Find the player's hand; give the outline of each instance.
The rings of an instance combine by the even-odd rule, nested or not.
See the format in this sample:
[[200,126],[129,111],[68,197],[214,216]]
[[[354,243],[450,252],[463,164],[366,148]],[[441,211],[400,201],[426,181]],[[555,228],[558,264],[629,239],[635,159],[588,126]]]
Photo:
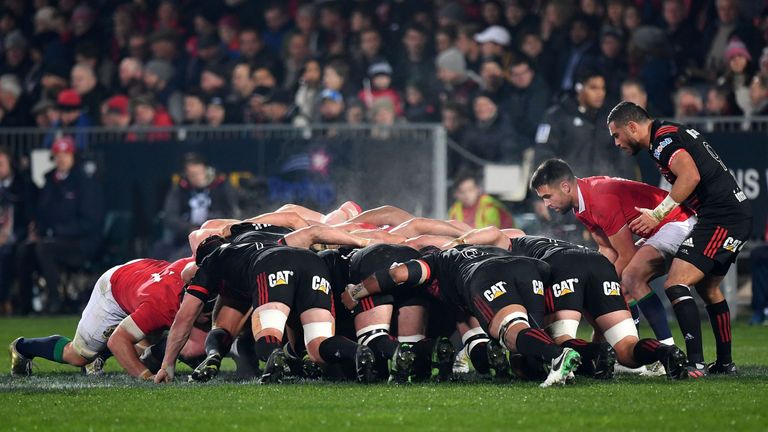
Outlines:
[[173,375],[169,374],[166,368],[161,368],[158,372],[154,377],[153,381],[157,384],[170,383],[173,379]]
[[353,310],[357,305],[358,301],[353,298],[350,293],[350,290],[354,288],[357,285],[349,284],[341,295],[341,300],[345,307],[349,310]]
[[653,216],[653,210],[645,208],[639,208],[635,207],[636,210],[640,212],[640,216],[631,221],[629,226],[631,230],[639,234],[645,235],[651,232],[659,225],[659,221]]

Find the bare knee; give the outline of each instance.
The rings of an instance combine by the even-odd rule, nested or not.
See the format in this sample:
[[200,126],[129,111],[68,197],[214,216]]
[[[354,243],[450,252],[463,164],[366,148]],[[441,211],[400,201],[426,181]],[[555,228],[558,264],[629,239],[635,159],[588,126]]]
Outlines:
[[647,287],[646,282],[638,272],[631,268],[626,268],[622,274],[621,282],[622,286],[632,298],[639,299],[646,295],[648,290]]
[[68,364],[78,367],[84,366],[90,363],[93,359],[88,359],[82,356],[75,351],[71,343],[67,343],[64,348],[62,355],[62,359]]

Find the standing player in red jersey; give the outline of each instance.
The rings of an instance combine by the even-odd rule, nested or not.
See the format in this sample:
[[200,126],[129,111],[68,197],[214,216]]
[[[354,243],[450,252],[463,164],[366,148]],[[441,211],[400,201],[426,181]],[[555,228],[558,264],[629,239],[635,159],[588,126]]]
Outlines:
[[[630,308],[637,306],[644,314],[659,341],[668,345],[674,344],[664,306],[647,284],[650,280],[666,273],[667,263],[675,254],[696,223],[696,218],[691,210],[685,207],[679,207],[669,214],[655,230],[648,232],[639,232],[631,228],[631,222],[641,215],[637,208],[655,207],[665,198],[666,192],[650,185],[618,178],[599,177],[576,178],[568,164],[560,159],[550,159],[540,165],[531,177],[530,186],[544,202],[546,206],[560,213],[573,211],[577,219],[589,230],[599,247],[599,251],[613,263],[620,278],[624,293],[632,299],[629,303]],[[641,246],[636,245],[633,235],[643,238]]]
[[[179,308],[184,283],[181,276],[182,271],[187,263],[193,262],[194,258],[185,258],[171,263],[162,260],[139,259],[114,267],[103,274],[96,283],[89,301],[81,317],[73,340],[57,335],[41,338],[18,338],[11,343],[11,374],[16,375],[31,375],[31,359],[41,357],[55,362],[84,367],[108,348],[123,368],[132,376],[147,380],[153,375],[139,360],[134,345],[148,335],[170,327]],[[202,340],[205,336],[201,333],[197,337],[202,352]]]

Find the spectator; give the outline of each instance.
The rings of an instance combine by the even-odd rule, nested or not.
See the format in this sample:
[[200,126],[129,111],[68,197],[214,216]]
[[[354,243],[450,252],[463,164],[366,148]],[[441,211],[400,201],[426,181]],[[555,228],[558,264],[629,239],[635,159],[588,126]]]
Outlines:
[[165,199],[163,210],[163,237],[153,248],[152,256],[168,260],[173,260],[189,255],[189,245],[186,237],[208,219],[229,218],[239,219],[240,215],[235,191],[229,183],[225,175],[217,173],[214,168],[206,164],[205,160],[200,155],[191,153],[184,156],[183,174],[177,184],[174,184]]
[[468,75],[464,58],[458,49],[452,48],[438,55],[436,60],[437,76],[441,84],[441,88],[439,92],[439,98],[442,102],[453,101],[464,104],[468,103],[479,88],[478,83]]
[[293,26],[290,17],[282,4],[276,1],[272,1],[266,8],[264,12],[264,20],[266,27],[262,35],[264,43],[274,52],[281,52],[284,45],[284,39],[288,33],[292,30]]
[[461,25],[458,29],[457,37],[455,45],[464,56],[468,69],[479,74],[482,61],[482,53],[480,45],[474,38],[475,34],[479,33],[478,25],[470,23]]
[[273,71],[276,76],[282,76],[282,64],[279,59],[275,56],[263,42],[259,32],[253,28],[247,27],[241,30],[239,37],[239,49],[241,60],[249,63],[254,70],[260,67],[265,67]]
[[512,123],[526,139],[533,140],[539,123],[550,104],[551,94],[549,87],[533,67],[530,60],[523,57],[519,57],[512,62],[509,71],[512,90],[506,103],[502,108],[509,116]]
[[294,103],[297,109],[297,116],[302,117],[308,124],[315,116],[315,111],[319,94],[322,89],[322,70],[320,62],[316,59],[310,59],[305,62],[298,84],[298,88],[295,95]]
[[395,110],[396,116],[401,116],[403,112],[402,103],[399,93],[391,88],[392,80],[392,67],[385,61],[373,63],[368,70],[368,74],[369,80],[364,87],[358,94],[358,99],[364,103],[367,109],[371,109],[375,102],[380,99],[389,99]]
[[307,41],[307,46],[311,53],[316,56],[321,55],[324,47],[324,38],[320,31],[317,28],[316,16],[317,12],[314,4],[306,3],[299,7],[296,16],[296,32],[303,35]]
[[365,123],[366,119],[366,113],[364,105],[357,99],[353,99],[349,103],[344,116],[346,120],[347,124],[354,125],[359,125]]
[[327,88],[322,91],[320,95],[320,101],[317,113],[317,121],[321,123],[341,123],[344,119],[344,98],[340,92]]
[[323,72],[322,79],[324,89],[329,89],[340,93],[346,97],[354,94],[352,87],[347,81],[349,70],[348,66],[343,62],[339,60],[334,60],[325,65]]
[[431,123],[439,120],[439,113],[431,98],[424,94],[424,89],[428,86],[416,81],[410,81],[406,86],[404,116],[408,122],[417,123]]
[[209,100],[205,114],[206,123],[210,126],[215,127],[220,126],[223,124],[227,123],[227,116],[226,107],[222,98],[217,96],[215,96]]
[[496,25],[494,25],[475,35],[474,40],[481,44],[481,52],[484,57],[498,57],[502,58],[507,56],[507,48],[511,42],[511,38],[508,31],[503,27]]
[[[438,10],[437,17],[437,22],[440,27],[452,25],[459,25],[464,19],[464,11],[462,6],[456,2],[452,1],[446,3]],[[474,34],[473,32],[470,37]]]
[[31,112],[34,117],[34,125],[40,129],[47,129],[52,127],[56,120],[54,116],[55,104],[51,101],[47,99],[42,99],[34,105]]
[[511,85],[507,82],[502,66],[502,60],[498,57],[485,57],[481,69],[482,89],[484,93],[492,97],[494,101],[497,105],[503,106],[507,104],[511,93]]
[[611,32],[618,34],[622,39],[626,36],[624,31],[623,20],[623,16],[625,5],[625,0],[608,0],[606,7],[606,12],[604,21],[600,33]]
[[513,41],[519,41],[522,33],[528,29],[538,28],[539,24],[539,19],[529,11],[529,8],[524,4],[523,0],[506,0],[505,15],[507,26]]
[[[398,61],[396,62],[394,67],[393,82],[403,85],[410,79],[421,80],[425,82],[431,82],[435,76],[435,66],[434,59],[427,50],[428,37],[427,32],[424,27],[418,24],[411,24],[405,30],[402,38],[403,52],[397,56]],[[452,48],[445,52],[454,52]]]
[[684,82],[691,79],[701,61],[702,53],[695,47],[699,46],[700,36],[693,24],[686,16],[686,9],[683,0],[664,0],[662,9],[663,25],[666,36],[666,40],[674,60],[678,76],[680,81]]
[[726,50],[728,42],[733,35],[744,43],[752,55],[756,56],[759,51],[759,36],[754,27],[740,15],[739,4],[737,0],[716,0],[717,20],[703,32],[704,40],[699,42],[705,49],[704,67],[707,79],[712,80],[724,73],[726,68],[726,63],[723,55]]
[[75,49],[75,66],[83,66],[90,68],[96,79],[98,85],[102,90],[106,90],[110,88],[112,84],[112,77],[114,73],[114,65],[109,61],[103,58],[103,54],[99,50],[97,43],[90,41],[80,43]]
[[540,63],[545,63],[540,58],[544,50],[544,43],[539,34],[531,31],[527,31],[522,33],[518,50],[526,55],[531,62],[531,66],[538,70],[542,70]]
[[31,125],[31,120],[28,115],[29,109],[24,102],[23,99],[21,84],[16,76],[11,74],[0,75],[0,126],[5,127],[22,127]]
[[611,106],[619,96],[621,83],[627,79],[628,75],[628,65],[624,54],[622,37],[617,33],[609,30],[603,33],[600,40],[600,53],[596,61],[596,68],[600,70],[606,78],[607,92],[607,97],[611,102]]
[[751,104],[749,98],[749,87],[754,73],[754,69],[751,56],[746,47],[740,40],[733,38],[728,44],[725,54],[725,58],[728,63],[727,73],[718,80],[718,84],[728,86],[733,93],[737,104],[741,111],[747,114],[751,114]]
[[[449,101],[442,105],[441,114],[442,124],[446,131],[449,140],[458,145],[464,142],[464,137],[467,125],[467,116],[462,105],[455,102]],[[454,172],[457,170],[450,170],[450,172]]]
[[[213,68],[224,70],[228,65],[229,59],[218,35],[214,33],[203,35],[197,40],[197,56],[191,59],[187,72],[186,81],[187,85],[193,85],[201,81],[201,75],[205,70],[209,70]],[[224,80],[229,75],[226,73],[223,76]]]
[[71,72],[71,81],[73,90],[77,92],[81,99],[84,110],[95,124],[100,124],[100,108],[102,103],[108,96],[107,91],[98,81],[92,67],[84,65],[75,65]]
[[227,50],[227,56],[230,57],[237,54],[239,47],[238,32],[239,34],[239,19],[234,15],[230,15],[229,14],[221,17],[218,21],[217,26],[218,36]]
[[351,64],[351,81],[356,86],[360,86],[368,76],[368,72],[373,65],[380,62],[387,62],[382,43],[381,37],[377,30],[371,28],[361,32],[360,37],[360,46],[354,49]]
[[671,53],[666,43],[664,32],[656,27],[644,26],[635,30],[631,37],[628,48],[630,69],[635,71],[635,76],[644,84],[650,103],[658,109],[662,115],[670,115],[673,111],[671,96],[674,92],[674,62],[671,57]]
[[118,93],[124,94],[130,97],[134,97],[144,92],[143,73],[143,67],[141,62],[135,57],[126,57],[120,61],[118,69]]
[[289,37],[286,51],[287,55],[285,59],[285,77],[283,85],[284,89],[289,90],[295,87],[300,77],[304,64],[310,56],[310,52],[307,43],[306,36],[296,33]]
[[18,248],[27,241],[28,228],[33,216],[33,212],[37,201],[37,189],[31,179],[15,170],[10,155],[6,149],[0,149],[0,315],[9,315],[12,311],[11,294],[17,271]]
[[499,111],[498,106],[491,96],[486,93],[482,93],[474,98],[472,105],[475,119],[474,125],[469,129],[464,137],[464,147],[475,155],[487,161],[511,163],[520,163],[522,159],[522,153],[531,143],[516,131],[507,117]]
[[227,104],[231,112],[230,114],[233,121],[237,123],[245,123],[245,119],[248,111],[248,102],[256,87],[255,83],[251,76],[251,69],[249,64],[244,62],[240,62],[232,69],[231,82],[231,92],[227,98]]
[[704,115],[716,117],[723,116],[735,116],[744,114],[739,109],[736,103],[734,95],[728,88],[721,86],[714,86],[707,91]]
[[457,34],[457,30],[455,26],[444,26],[439,28],[435,35],[435,44],[436,50],[438,54],[452,47],[456,46]]
[[296,112],[291,95],[287,92],[283,90],[275,90],[264,103],[264,111],[267,122],[274,124],[292,124],[295,113]]
[[[210,64],[205,66],[200,77],[199,87],[205,95],[209,97],[218,94],[224,93],[226,89],[227,79],[229,73],[226,66],[221,64]],[[263,85],[257,79],[255,85]],[[272,87],[276,85],[274,81]],[[257,70],[253,75],[256,75]]]
[[558,89],[562,91],[569,91],[574,87],[576,75],[579,70],[594,68],[597,58],[599,54],[599,50],[595,43],[594,32],[591,19],[583,15],[577,15],[572,21],[570,26],[568,42],[557,66],[557,70],[562,72],[557,76]]
[[637,167],[633,158],[623,154],[615,145],[612,137],[605,132],[606,127],[607,109],[605,102],[605,79],[600,72],[587,70],[579,73],[575,88],[575,97],[566,96],[556,105],[547,111],[536,133],[535,167],[545,160],[555,157],[563,159],[572,167],[577,176],[606,175],[633,179],[637,178]]
[[183,102],[184,115],[182,124],[187,125],[201,125],[205,123],[205,120],[207,109],[204,96],[200,91],[191,90],[184,95]]
[[649,104],[648,96],[643,85],[639,80],[633,79],[628,79],[621,84],[621,100],[635,103],[645,109],[651,116],[655,116],[657,111],[653,106]]
[[484,1],[481,7],[481,17],[485,26],[507,26],[506,19],[502,6],[500,1],[495,0]]
[[177,89],[173,83],[173,79],[175,72],[173,66],[170,62],[163,60],[152,60],[146,64],[144,68],[143,79],[144,88],[148,91],[152,93],[158,103],[163,106],[175,122],[180,122],[183,117],[183,95]]
[[149,58],[150,44],[149,39],[146,34],[139,32],[134,32],[129,36],[128,43],[128,56],[135,58],[141,62],[145,61]]
[[395,107],[391,100],[386,98],[378,98],[372,105],[369,111],[370,115],[370,122],[374,125],[371,130],[371,137],[374,139],[384,140],[394,138],[394,132],[392,128],[398,120]]
[[138,96],[132,100],[132,116],[133,122],[125,141],[167,141],[171,139],[171,133],[168,131],[157,131],[147,132],[146,127],[160,128],[172,126],[173,122],[169,114],[165,111],[164,107],[157,105],[153,96],[148,94]]
[[44,66],[40,83],[41,85],[40,94],[39,98],[46,98],[52,100],[56,100],[58,94],[63,90],[68,87],[70,74],[69,70],[65,65],[59,64],[50,64]]
[[[82,129],[93,125],[90,117],[82,111],[82,101],[80,96],[74,89],[67,89],[61,91],[58,95],[54,114],[53,115],[56,119],[53,125],[55,129],[75,128],[74,135],[75,144],[78,150],[84,150],[87,146],[87,133]],[[46,138],[44,143],[45,147],[50,147],[59,133],[53,130]]]
[[51,151],[55,167],[45,175],[45,184],[40,192],[36,214],[29,230],[28,241],[22,248],[20,266],[20,313],[25,314],[30,312],[33,280],[33,273],[38,270],[44,279],[47,293],[46,312],[57,313],[62,309],[60,278],[60,273],[63,268],[79,268],[98,253],[101,246],[103,218],[103,199],[98,183],[85,172],[75,161],[76,144],[71,137],[63,137],[56,140],[51,147]]
[[5,36],[3,45],[4,49],[4,63],[0,70],[4,74],[11,74],[15,75],[19,78],[25,77],[31,66],[28,55],[28,49],[29,45],[27,40],[20,30],[15,30]]
[[768,76],[764,74],[758,74],[753,79],[750,88],[751,114],[755,116],[763,116],[768,115]]
[[124,95],[115,95],[110,98],[104,103],[101,117],[103,126],[108,127],[112,129],[123,130],[127,129],[131,122],[130,109],[130,99]]
[[459,172],[454,181],[454,196],[456,200],[449,210],[448,219],[464,222],[473,228],[481,228],[493,226],[502,229],[515,227],[512,215],[500,201],[490,195],[483,192],[478,180],[472,172]]
[[[187,71],[188,67],[188,59],[180,54],[177,45],[177,33],[172,30],[158,30],[153,33],[150,38],[150,48],[153,60],[162,60],[167,62],[172,65],[174,71]],[[175,88],[182,88],[191,81],[181,73],[175,75],[171,85]],[[137,51],[136,55],[132,54],[132,56],[143,59]]]
[[265,122],[263,105],[265,101],[274,90],[266,87],[256,87],[248,102],[248,107],[245,116],[246,123],[252,123],[256,124]]
[[691,87],[682,87],[675,93],[675,119],[683,119],[687,117],[693,117],[700,116],[704,109],[703,102],[701,96],[697,90]]

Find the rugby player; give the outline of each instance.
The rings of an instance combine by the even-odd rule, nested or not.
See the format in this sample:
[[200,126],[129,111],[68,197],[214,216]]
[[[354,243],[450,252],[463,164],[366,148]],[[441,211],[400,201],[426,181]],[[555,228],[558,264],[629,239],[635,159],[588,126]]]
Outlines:
[[[682,205],[674,210],[651,232],[633,232],[630,228],[630,223],[641,214],[636,208],[653,208],[660,204],[667,194],[664,190],[642,183],[619,178],[601,177],[576,178],[568,163],[559,159],[551,159],[542,163],[534,173],[530,181],[530,187],[543,201],[546,206],[562,214],[571,211],[582,224],[589,230],[601,253],[612,262],[621,281],[623,292],[628,295],[630,308],[636,305],[647,319],[657,339],[668,345],[674,344],[664,306],[648,284],[650,280],[666,273],[667,264],[695,225],[696,218],[691,210]],[[645,239],[639,246],[634,243],[633,234]]]
[[[612,378],[615,359],[631,369],[659,361],[665,367],[668,378],[679,379],[686,376],[686,356],[677,346],[661,344],[657,339],[639,339],[635,326],[620,291],[620,282],[613,266],[603,255],[584,247],[566,242],[543,237],[522,235],[518,229],[508,234],[494,227],[486,227],[464,236],[461,240],[469,244],[490,244],[515,256],[522,256],[539,259],[549,264],[552,284],[545,289],[547,331],[558,344],[575,349],[582,355],[588,373],[598,378]],[[582,314],[591,320],[596,330],[600,332],[612,349],[607,349],[602,343],[589,343],[575,337]]]
[[[323,363],[354,362],[359,380],[370,381],[373,371],[374,356],[368,347],[361,346],[343,337],[334,336],[333,330],[334,318],[328,271],[323,261],[316,254],[305,249],[311,244],[327,241],[336,244],[347,244],[361,248],[371,242],[330,227],[312,226],[286,235],[277,240],[251,224],[246,223],[233,226],[233,236],[229,242],[217,235],[208,236],[196,248],[195,263],[184,268],[194,275],[189,283],[179,312],[169,332],[164,359],[155,379],[156,384],[173,380],[176,360],[205,301],[219,295],[214,327],[206,339],[206,358],[192,374],[192,380],[207,381],[218,373],[222,356],[229,352],[234,335],[238,334],[248,315],[253,311],[252,326],[257,357],[266,364],[261,380],[265,382],[279,381],[285,368],[280,348],[289,315],[303,327],[305,345],[312,362]],[[305,248],[283,246],[288,244]]]
[[[608,129],[618,147],[634,156],[645,149],[658,166],[662,174],[672,187],[668,195],[654,208],[639,207],[640,216],[630,223],[630,230],[645,234],[653,232],[668,215],[683,203],[696,212],[698,222],[680,246],[673,260],[664,287],[673,307],[686,342],[690,376],[696,378],[712,373],[732,374],[737,372],[731,353],[730,308],[718,287],[752,232],[752,210],[747,198],[721,159],[699,131],[684,125],[652,119],[642,107],[630,102],[621,102],[613,108],[607,119]],[[717,355],[716,361],[707,366],[704,360],[698,309],[691,294],[690,286],[694,286],[707,305],[706,309],[714,332]]]
[[[139,259],[114,267],[103,274],[96,282],[89,301],[82,314],[73,340],[57,335],[41,338],[19,338],[11,343],[11,374],[16,375],[31,375],[31,359],[38,357],[61,363],[82,367],[94,361],[103,361],[99,355],[109,349],[123,368],[132,376],[148,380],[153,375],[140,361],[134,345],[148,336],[157,333],[170,327],[178,310],[184,284],[181,275],[183,268],[194,259],[185,258],[171,263],[166,261],[149,259]],[[202,354],[202,343],[206,334],[197,329],[181,353],[182,357],[195,358]]]
[[408,261],[388,269],[380,269],[357,285],[349,285],[341,298],[348,309],[356,307],[358,302],[372,294],[392,292],[398,285],[405,289],[412,289],[427,284],[431,293],[444,301],[469,312],[479,319],[482,329],[511,351],[542,358],[551,363],[551,371],[540,387],[547,387],[559,383],[565,383],[571,372],[580,364],[580,355],[573,349],[560,347],[542,330],[529,327],[525,300],[528,291],[535,292],[543,303],[544,282],[548,277],[548,265],[541,261],[527,258],[493,255],[471,247],[462,250],[452,249],[427,253],[422,258]]

